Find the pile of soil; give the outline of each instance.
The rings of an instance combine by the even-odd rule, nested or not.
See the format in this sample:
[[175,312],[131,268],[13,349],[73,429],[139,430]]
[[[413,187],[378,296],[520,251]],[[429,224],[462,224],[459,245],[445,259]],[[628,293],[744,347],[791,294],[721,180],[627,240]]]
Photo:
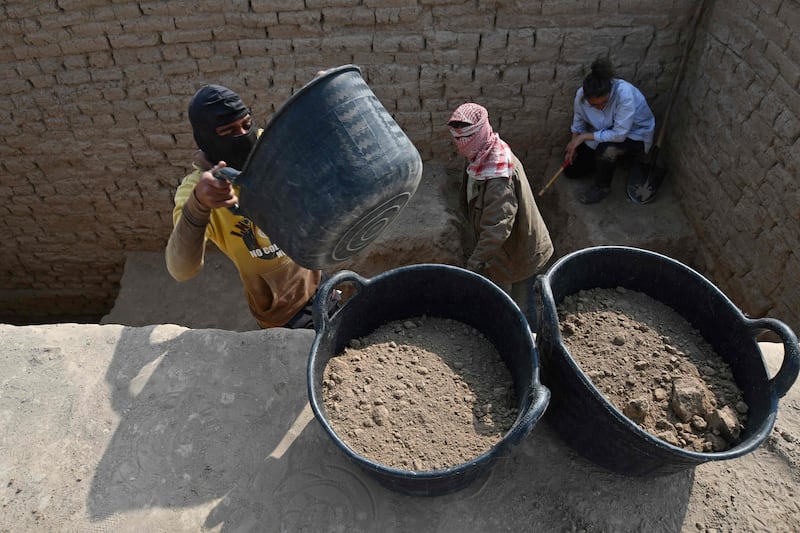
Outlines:
[[510,372],[491,342],[477,330],[459,321],[433,317],[416,317],[412,319],[387,323],[361,339],[353,339],[343,353],[331,358],[324,369],[322,393],[328,421],[338,436],[352,449],[364,457],[383,465],[410,471],[430,471],[461,465],[484,453],[499,441],[512,426],[517,416],[517,399]]
[[594,289],[569,295],[557,308],[562,336],[569,351],[591,381],[613,405],[645,430],[672,445],[699,452],[718,452],[726,450],[738,442],[747,418],[748,408],[728,366],[692,325],[671,308],[643,293],[619,287],[615,289]]

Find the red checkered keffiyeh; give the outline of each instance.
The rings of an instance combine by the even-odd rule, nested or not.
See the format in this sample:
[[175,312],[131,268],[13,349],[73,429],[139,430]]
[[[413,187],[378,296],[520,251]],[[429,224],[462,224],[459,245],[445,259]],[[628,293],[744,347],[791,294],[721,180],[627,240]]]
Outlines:
[[[488,111],[483,107],[474,103],[465,103],[458,107],[453,113],[448,122],[449,127],[458,151],[470,161],[466,171],[472,179],[481,180],[499,177],[510,177],[512,172],[513,164],[512,152],[508,144],[501,139],[498,134],[494,132],[488,120]],[[458,128],[450,125],[454,123],[465,123],[469,125]]]

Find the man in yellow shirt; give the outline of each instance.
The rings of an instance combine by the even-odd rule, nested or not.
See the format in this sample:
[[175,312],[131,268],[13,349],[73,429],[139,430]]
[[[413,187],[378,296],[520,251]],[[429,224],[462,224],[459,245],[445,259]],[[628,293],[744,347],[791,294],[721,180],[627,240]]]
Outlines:
[[250,219],[229,209],[238,204],[237,188],[229,182],[214,177],[213,171],[225,166],[242,169],[260,134],[249,109],[234,91],[220,85],[206,85],[196,92],[189,106],[189,116],[195,140],[200,149],[193,161],[194,171],[185,177],[176,192],[173,214],[174,227],[166,248],[167,271],[178,281],[184,281],[196,276],[203,267],[206,240],[210,239],[237,267],[251,313],[261,327],[313,328],[312,311],[313,298],[324,274],[318,270],[310,270],[298,265],[276,245]]

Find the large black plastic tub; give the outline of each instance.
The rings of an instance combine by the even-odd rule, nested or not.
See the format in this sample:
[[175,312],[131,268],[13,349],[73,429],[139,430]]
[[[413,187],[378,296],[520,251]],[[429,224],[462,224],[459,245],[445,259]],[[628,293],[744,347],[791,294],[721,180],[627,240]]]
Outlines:
[[[314,312],[316,336],[312,345],[307,375],[309,399],[316,417],[336,445],[356,464],[386,487],[406,494],[432,496],[450,493],[464,488],[485,473],[497,458],[505,456],[531,431],[546,409],[551,392],[540,382],[538,357],[525,316],[506,294],[482,276],[455,266],[424,264],[393,269],[368,280],[350,271],[342,271],[334,275],[321,286]],[[355,452],[336,433],[327,420],[322,393],[322,380],[325,367],[330,358],[341,353],[351,339],[367,335],[385,323],[423,315],[457,320],[478,330],[492,342],[510,370],[518,399],[518,416],[513,426],[494,447],[471,461],[451,468],[431,471],[406,471],[379,464]],[[331,315],[321,302],[326,302],[334,289],[341,284],[353,285],[357,291],[342,307]]]
[[250,155],[242,172],[232,180],[240,187],[241,209],[295,262],[309,269],[326,269],[362,251],[396,218],[416,191],[422,175],[422,160],[415,146],[381,103],[362,77],[360,69],[353,65],[344,65],[324,72],[302,87],[273,115]]
[[[553,391],[547,420],[568,445],[596,464],[622,474],[640,476],[674,473],[705,462],[735,458],[753,451],[767,438],[775,423],[779,398],[783,397],[797,378],[800,362],[797,337],[784,323],[771,318],[749,319],[711,282],[684,264],[658,253],[630,247],[603,246],[579,250],[560,259],[543,275],[536,277],[537,293],[541,296],[542,320],[537,342],[541,356],[543,382]],[[673,446],[645,431],[615,408],[591,382],[570,354],[561,337],[557,307],[566,297],[579,291],[619,286],[643,293],[672,308],[690,323],[728,364],[749,408],[748,421],[738,445],[724,452],[700,453]],[[779,372],[771,379],[756,340],[757,336],[767,330],[775,332],[783,342],[784,358]]]

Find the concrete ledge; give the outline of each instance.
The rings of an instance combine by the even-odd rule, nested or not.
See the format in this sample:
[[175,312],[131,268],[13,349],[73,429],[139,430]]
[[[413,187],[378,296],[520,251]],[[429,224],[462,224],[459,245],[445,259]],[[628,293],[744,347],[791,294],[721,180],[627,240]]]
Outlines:
[[[248,332],[188,329],[172,325],[133,327],[67,324],[17,327],[0,324],[0,375],[4,376],[0,405],[3,434],[0,457],[0,531],[304,531],[391,532],[414,531],[686,531],[718,529],[796,531],[799,525],[794,495],[800,490],[796,446],[800,392],[796,386],[781,401],[774,439],[748,455],[657,478],[628,478],[599,469],[570,451],[541,420],[508,456],[496,462],[486,476],[458,493],[428,498],[410,497],[388,490],[350,461],[318,424],[307,402],[306,367],[314,332],[279,328]],[[779,358],[779,351],[769,350],[767,358]]]

